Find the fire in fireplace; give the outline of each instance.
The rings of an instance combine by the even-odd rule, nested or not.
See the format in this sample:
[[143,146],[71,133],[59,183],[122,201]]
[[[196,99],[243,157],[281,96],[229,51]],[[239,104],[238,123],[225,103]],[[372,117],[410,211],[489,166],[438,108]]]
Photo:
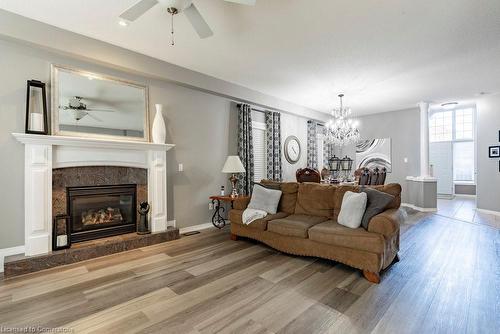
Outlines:
[[68,209],[70,218],[71,234],[71,242],[78,242],[132,232],[136,230],[136,185],[107,185],[105,186],[67,187],[67,193]]

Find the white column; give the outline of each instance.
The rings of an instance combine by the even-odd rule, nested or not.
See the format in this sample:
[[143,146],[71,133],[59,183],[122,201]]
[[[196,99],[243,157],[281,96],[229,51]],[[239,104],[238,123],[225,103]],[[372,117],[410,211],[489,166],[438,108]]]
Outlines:
[[52,249],[51,245],[52,225],[52,145],[26,144],[25,147],[25,243],[25,255],[30,256],[47,253]]
[[151,231],[156,232],[165,231],[167,228],[167,181],[166,152],[164,151],[149,151],[148,166],[148,201],[151,207],[150,218],[151,216]]
[[429,115],[429,102],[419,102],[418,105],[420,109],[420,177],[429,177]]

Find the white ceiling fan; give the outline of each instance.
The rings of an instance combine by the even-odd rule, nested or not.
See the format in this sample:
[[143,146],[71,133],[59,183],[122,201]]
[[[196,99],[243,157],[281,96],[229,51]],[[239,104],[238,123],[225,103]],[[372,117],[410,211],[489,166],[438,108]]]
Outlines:
[[115,112],[115,110],[104,109],[96,108],[88,108],[86,104],[82,102],[83,97],[75,96],[68,99],[68,105],[60,106],[58,107],[63,110],[72,112],[75,121],[79,121],[83,118],[87,116],[96,120],[102,123],[102,120],[96,116],[91,113],[94,112]]
[[[127,22],[131,22],[134,21],[145,13],[150,9],[157,4],[159,4],[172,16],[172,27],[171,32],[173,36],[173,16],[180,13],[184,13],[191,24],[201,39],[202,38],[206,38],[212,36],[213,32],[209,26],[203,18],[193,2],[193,0],[141,0],[122,13],[119,17]],[[224,0],[224,1],[247,5],[255,5],[256,0]],[[174,43],[172,37],[172,46]]]

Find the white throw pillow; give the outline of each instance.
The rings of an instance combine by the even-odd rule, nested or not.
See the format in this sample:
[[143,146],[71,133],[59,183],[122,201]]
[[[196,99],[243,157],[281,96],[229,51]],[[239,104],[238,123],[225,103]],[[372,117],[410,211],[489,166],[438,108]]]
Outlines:
[[363,192],[359,193],[348,191],[344,195],[341,206],[340,212],[338,218],[338,223],[344,226],[351,228],[359,228],[361,224],[363,216],[365,212],[367,203],[367,194]]
[[282,194],[281,190],[268,189],[258,184],[254,184],[253,190],[250,202],[247,208],[266,211],[270,214],[276,214],[278,205]]

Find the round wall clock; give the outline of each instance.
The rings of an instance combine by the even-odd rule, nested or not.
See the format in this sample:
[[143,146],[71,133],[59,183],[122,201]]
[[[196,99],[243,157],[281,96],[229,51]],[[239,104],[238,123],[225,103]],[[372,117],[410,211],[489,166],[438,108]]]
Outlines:
[[298,162],[300,158],[301,154],[301,147],[299,139],[295,136],[288,136],[285,141],[284,146],[284,152],[286,160],[291,164],[294,164]]

